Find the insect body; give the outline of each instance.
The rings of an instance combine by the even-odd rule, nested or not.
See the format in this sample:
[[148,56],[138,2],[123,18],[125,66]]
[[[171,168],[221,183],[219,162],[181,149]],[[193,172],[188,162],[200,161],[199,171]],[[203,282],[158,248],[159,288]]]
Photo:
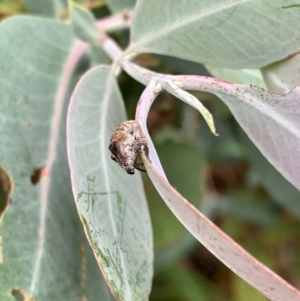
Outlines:
[[111,159],[115,161],[129,174],[134,174],[134,169],[145,171],[145,170],[141,168],[143,164],[137,162],[137,158],[143,149],[147,158],[149,153],[147,141],[138,122],[134,120],[126,121],[121,123],[111,136],[109,148],[111,152]]

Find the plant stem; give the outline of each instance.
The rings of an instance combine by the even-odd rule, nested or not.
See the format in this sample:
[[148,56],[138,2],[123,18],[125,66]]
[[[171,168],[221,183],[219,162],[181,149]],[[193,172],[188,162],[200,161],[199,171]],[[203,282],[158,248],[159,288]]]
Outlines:
[[132,12],[123,12],[125,13],[118,14],[114,14],[105,18],[101,19],[96,22],[96,27],[103,32],[107,32],[107,33],[116,31],[122,29],[126,28],[130,28],[133,16]]

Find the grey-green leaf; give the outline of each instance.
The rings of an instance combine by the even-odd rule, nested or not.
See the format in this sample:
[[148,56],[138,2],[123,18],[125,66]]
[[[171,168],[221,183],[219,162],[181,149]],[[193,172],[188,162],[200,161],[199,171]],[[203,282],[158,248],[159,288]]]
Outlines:
[[[168,177],[173,186],[184,195],[197,207],[199,207],[201,198],[201,189],[203,185],[204,164],[203,159],[197,148],[191,146],[185,143],[177,143],[171,140],[167,140],[162,143],[158,144],[156,148],[165,170]],[[167,249],[173,249],[175,245],[181,242],[188,232],[184,228],[180,222],[174,216],[161,200],[153,185],[150,185],[150,179],[145,179],[145,187],[149,198],[150,210],[152,214],[152,218],[154,234],[155,250],[163,252]],[[184,178],[177,176],[181,174],[185,174]]]
[[268,87],[269,91],[279,94],[285,94],[291,91],[295,86],[299,86],[300,84],[299,67],[300,69],[300,55],[299,53],[285,60],[267,66],[261,70],[265,81]]
[[80,39],[86,42],[94,44],[98,44],[99,42],[100,35],[97,28],[95,23],[96,21],[92,13],[88,10],[75,4],[72,2],[70,2],[70,16],[71,26],[76,36]]
[[175,76],[177,83],[183,83],[184,89],[191,90],[200,90],[212,93],[218,96],[228,107],[237,121],[250,138],[268,160],[280,173],[296,187],[300,190],[300,182],[299,173],[300,163],[299,159],[300,149],[300,107],[299,103],[300,87],[297,87],[289,93],[283,96],[277,94],[273,94],[255,86],[235,85],[227,82],[217,81],[213,79],[194,76]]
[[65,18],[67,11],[68,6],[67,1],[68,0],[48,0],[44,1],[38,0],[24,0],[24,3],[27,10],[32,13],[44,16],[56,18],[61,19]]
[[9,301],[17,300],[18,296],[23,300],[41,300],[46,301],[61,300],[72,301],[86,298],[91,301],[103,300],[110,301],[112,297],[103,279],[86,238],[73,201],[66,151],[65,127],[66,113],[69,98],[67,84],[70,79],[73,62],[72,54],[75,48],[75,40],[68,26],[56,21],[32,17],[14,17],[3,22],[0,27],[0,126],[1,130],[0,161],[2,167],[12,178],[14,186],[11,198],[12,202],[8,207],[0,227],[0,300]]
[[129,10],[133,10],[135,6],[136,0],[107,0],[107,4],[110,9],[113,13],[128,11]]
[[151,285],[153,264],[153,254],[152,231],[148,209],[141,178],[139,174],[129,175],[114,162],[108,149],[111,135],[118,125],[126,119],[123,101],[114,76],[114,68],[106,66],[100,66],[92,69],[81,79],[73,93],[69,109],[68,120],[68,154],[71,173],[73,191],[76,204],[88,238],[98,262],[116,298],[123,301],[144,301],[148,299]]
[[246,68],[258,68],[287,57],[299,51],[300,47],[299,33],[300,29],[299,16],[299,6],[292,0],[263,1],[251,0],[222,0],[200,1],[191,0],[181,1],[139,0],[136,6],[132,29],[131,44],[127,54],[135,54],[146,52],[169,55],[217,67],[241,69]]
[[300,218],[300,209],[299,205],[300,197],[300,191],[298,190],[279,173],[267,160],[259,151],[242,130],[240,134],[243,142],[245,146],[245,151],[250,161],[258,179],[267,190],[272,197],[272,199],[283,207],[288,210],[293,214]]
[[270,270],[253,257],[239,245],[236,243],[215,225],[203,214],[199,211],[172,187],[169,182],[165,179],[163,175],[159,174],[153,165],[148,164],[145,157],[143,158],[149,176],[157,190],[166,204],[180,221],[195,237],[202,244],[215,256],[219,259],[234,272],[251,285],[262,293],[268,298],[273,301],[283,301],[287,300],[294,301],[300,301],[300,292],[290,285],[276,274]]

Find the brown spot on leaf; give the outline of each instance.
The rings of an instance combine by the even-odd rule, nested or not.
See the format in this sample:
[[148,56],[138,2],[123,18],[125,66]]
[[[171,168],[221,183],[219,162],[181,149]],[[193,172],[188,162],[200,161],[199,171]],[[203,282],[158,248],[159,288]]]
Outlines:
[[130,13],[127,12],[129,11],[124,11],[123,14],[123,19],[125,23],[129,23],[129,22],[131,19],[132,18]]
[[29,296],[28,295],[25,291],[24,289],[18,288],[12,288],[11,292],[15,299],[15,301],[35,301],[34,299]]
[[2,222],[4,214],[11,203],[11,196],[13,188],[13,183],[12,179],[6,171],[0,167],[0,223]]
[[29,122],[27,125],[27,129],[30,130],[32,129],[32,123]]
[[34,185],[37,185],[40,181],[43,175],[43,174],[45,167],[44,165],[43,167],[35,168],[32,172],[30,176],[31,183]]

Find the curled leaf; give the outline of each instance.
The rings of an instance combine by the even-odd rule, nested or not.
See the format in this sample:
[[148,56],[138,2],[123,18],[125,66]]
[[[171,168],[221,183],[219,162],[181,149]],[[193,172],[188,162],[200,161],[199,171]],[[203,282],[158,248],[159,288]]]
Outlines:
[[204,107],[202,103],[196,97],[180,88],[170,80],[171,81],[163,82],[162,84],[166,91],[167,91],[180,99],[184,102],[188,104],[198,110],[201,114],[207,123],[211,131],[214,135],[219,136],[217,135],[215,127],[212,114],[210,113],[206,107]]
[[272,301],[284,301],[288,300],[293,301],[300,301],[300,292],[293,287],[280,277],[258,261],[223,232],[204,215],[200,212],[172,187],[166,179],[156,170],[154,166],[146,163],[146,167],[149,177],[166,204],[179,220],[193,235],[201,243],[213,254],[234,272]]

